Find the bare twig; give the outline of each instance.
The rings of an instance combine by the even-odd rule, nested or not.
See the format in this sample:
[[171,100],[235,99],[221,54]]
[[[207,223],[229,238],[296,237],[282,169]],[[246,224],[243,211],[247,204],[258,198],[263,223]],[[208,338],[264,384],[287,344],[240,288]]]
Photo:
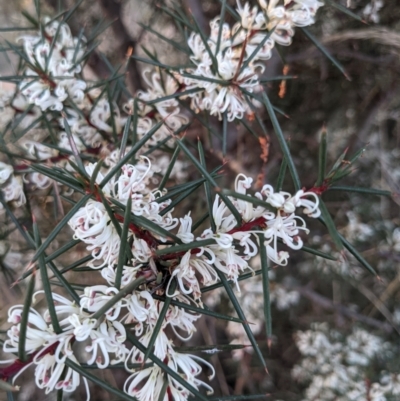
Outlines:
[[305,287],[298,287],[290,286],[290,289],[298,291],[302,296],[317,304],[321,307],[325,309],[334,311],[343,315],[349,318],[356,320],[373,327],[379,328],[388,333],[391,333],[393,330],[393,326],[389,323],[378,320],[361,314],[343,305],[335,303],[329,299],[315,292],[309,288]]

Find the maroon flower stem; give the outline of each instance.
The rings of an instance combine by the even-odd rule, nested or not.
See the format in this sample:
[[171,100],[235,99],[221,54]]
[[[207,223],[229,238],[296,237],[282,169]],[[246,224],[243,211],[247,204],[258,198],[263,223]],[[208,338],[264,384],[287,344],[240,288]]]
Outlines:
[[49,354],[53,354],[55,351],[60,341],[56,341],[56,342],[47,347],[44,351],[42,350],[38,350],[33,353],[29,355],[28,359],[25,361],[21,361],[20,359],[16,359],[12,364],[4,368],[0,368],[0,380],[7,380],[11,378],[21,371],[25,367],[29,364],[32,363],[36,355],[40,354],[43,356]]

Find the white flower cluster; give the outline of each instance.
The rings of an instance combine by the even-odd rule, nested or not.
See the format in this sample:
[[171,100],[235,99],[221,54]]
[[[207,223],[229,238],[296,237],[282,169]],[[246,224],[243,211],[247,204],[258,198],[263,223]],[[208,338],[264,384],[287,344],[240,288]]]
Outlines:
[[[317,196],[311,192],[298,191],[294,196],[286,192],[275,192],[271,185],[263,185],[262,191],[256,193],[255,197],[260,200],[264,200],[271,208],[260,206],[254,207],[250,202],[232,197],[228,197],[240,214],[244,222],[243,229],[236,227],[236,219],[225,204],[217,194],[213,208],[213,216],[216,226],[215,234],[211,229],[206,229],[200,238],[214,238],[218,244],[207,247],[211,251],[216,250],[220,255],[220,265],[215,265],[235,281],[241,269],[248,266],[246,261],[258,253],[256,245],[251,235],[260,233],[264,236],[267,255],[271,261],[280,265],[286,265],[289,257],[289,252],[278,250],[278,239],[291,249],[298,250],[304,245],[299,235],[301,231],[308,233],[305,221],[295,214],[297,208],[303,207],[303,213],[310,217],[317,217],[321,214],[318,205],[319,201]],[[247,189],[251,188],[252,179],[240,174],[236,177],[235,189],[238,194],[246,195]],[[236,255],[238,251],[235,247],[243,247],[243,256],[242,261],[238,263]],[[230,263],[230,259],[236,259],[236,262]],[[221,264],[225,264],[225,272]]]
[[[135,131],[138,141],[159,122],[163,123],[159,128],[140,150],[139,154],[163,141],[171,143],[175,133],[187,124],[190,120],[181,113],[178,101],[174,98],[157,100],[176,93],[180,90],[176,80],[167,74],[164,78],[159,72],[144,71],[143,76],[150,89],[146,91],[139,91],[135,99],[131,99],[120,109],[118,105],[107,97],[100,88],[89,86],[81,76],[86,48],[86,39],[73,37],[67,23],[43,18],[43,29],[36,34],[22,36],[19,40],[23,43],[26,65],[22,79],[14,91],[1,91],[0,104],[2,115],[16,119],[24,115],[23,121],[18,127],[23,129],[39,119],[42,111],[51,110],[64,113],[56,120],[60,129],[55,131],[58,141],[57,146],[67,152],[62,154],[38,141],[21,139],[21,143],[29,158],[42,161],[49,160],[61,167],[70,168],[67,161],[75,159],[67,155],[72,153],[71,141],[66,132],[70,129],[73,143],[78,152],[88,151],[92,154],[107,155],[114,142],[121,139],[127,120],[127,115],[122,112],[133,114],[136,98],[138,118]],[[52,181],[37,173],[27,177],[27,181],[42,189],[48,187]],[[153,163],[157,170],[157,157],[154,157]]]
[[[74,392],[80,383],[80,375],[65,365],[66,359],[71,359],[74,363],[79,363],[73,352],[72,346],[75,340],[82,341],[88,338],[96,321],[92,322],[88,314],[81,311],[79,307],[58,294],[52,294],[56,304],[55,309],[63,333],[57,334],[51,325],[48,310],[42,317],[35,309],[31,308],[28,317],[28,327],[26,332],[25,351],[29,358],[26,366],[35,365],[35,382],[38,387],[46,390],[46,394],[55,389],[62,389],[67,392]],[[23,305],[17,305],[9,309],[8,321],[14,325],[7,332],[8,338],[4,343],[3,348],[4,352],[14,353],[18,352]],[[108,345],[114,341],[116,346],[112,351],[109,345],[109,352],[114,352],[122,346],[120,341],[108,336],[109,327],[106,327],[106,333],[103,332],[103,342]],[[88,389],[87,381],[83,378],[84,383]],[[14,378],[14,380],[18,378],[18,373]],[[108,323],[101,323],[107,326]],[[100,327],[97,332],[100,334]]]
[[[7,164],[3,162],[0,162],[0,191],[4,202],[13,202],[16,207],[20,207],[26,203],[26,198],[23,189],[23,183],[21,177],[14,175],[14,170],[12,166]],[[0,210],[1,212],[4,208],[2,203],[0,203]]]
[[27,66],[24,72],[24,78],[19,85],[20,90],[30,103],[39,106],[44,111],[48,109],[61,111],[64,107],[64,102],[69,99],[76,103],[83,101],[86,84],[83,80],[77,78],[76,74],[81,72],[82,57],[85,51],[85,38],[78,39],[73,37],[67,24],[45,18],[43,22],[43,32],[38,35],[26,35],[21,37],[27,61]]
[[[123,165],[119,176],[114,175],[103,188],[104,194],[108,197],[116,200],[125,205],[130,197],[132,201],[131,212],[136,216],[141,216],[155,223],[166,230],[170,230],[178,226],[178,220],[172,217],[171,212],[160,214],[170,203],[170,199],[164,202],[157,202],[157,198],[162,194],[158,191],[150,191],[150,180],[153,174],[149,160],[142,156],[145,163],[134,165]],[[112,270],[117,261],[120,247],[120,237],[115,226],[111,223],[111,219],[101,201],[90,200],[87,204],[76,213],[69,222],[70,227],[74,230],[74,238],[79,239],[89,245],[87,249],[91,251],[94,259],[103,262],[97,268],[106,267]],[[129,232],[133,237],[132,255],[135,263],[148,263],[152,250],[148,247],[154,245],[155,239],[146,237],[144,233],[141,238],[142,231],[137,229],[139,236],[135,236],[135,230]],[[96,164],[88,164],[85,168],[90,177],[96,168]],[[99,185],[104,178],[103,172],[98,172],[96,181]],[[104,175],[114,167],[113,159],[109,159],[110,167],[104,171]],[[103,275],[107,278],[109,273],[103,270]],[[123,220],[123,216],[116,217]]]
[[[66,364],[67,359],[77,364],[84,362],[90,365],[96,364],[97,368],[104,369],[119,363],[123,363],[127,371],[132,373],[126,381],[124,387],[125,392],[141,401],[153,399],[154,394],[159,395],[164,382],[164,371],[156,365],[143,369],[143,354],[135,347],[128,348],[126,344],[127,333],[124,324],[129,324],[144,346],[148,346],[155,325],[158,320],[163,303],[153,299],[150,291],[138,291],[128,295],[113,307],[105,316],[105,320],[92,319],[92,312],[97,310],[119,291],[115,288],[101,285],[86,288],[79,306],[57,294],[52,294],[55,304],[55,310],[62,332],[56,333],[51,323],[49,311],[44,312],[43,318],[34,308],[30,309],[26,333],[25,350],[28,356],[28,362],[13,378],[14,382],[20,374],[31,365],[35,365],[35,382],[38,388],[45,389],[46,394],[54,390],[62,389],[67,392],[75,392],[81,381],[80,375]],[[197,378],[202,370],[198,362],[209,365],[203,360],[193,355],[176,352],[172,341],[167,338],[164,330],[169,326],[180,336],[176,329],[186,330],[190,337],[195,330],[193,323],[200,316],[187,313],[181,308],[170,306],[154,346],[154,354],[176,372],[188,383],[195,387],[204,386],[212,393],[212,389],[208,385]],[[23,305],[16,305],[10,309],[8,321],[14,325],[7,332],[8,338],[4,344],[3,351],[9,353],[18,353]],[[168,392],[162,400],[167,401],[169,392],[178,400],[187,400],[190,394],[184,386],[176,380],[168,377]],[[77,342],[85,345],[83,354],[74,346]],[[90,395],[87,380],[83,378],[89,401]],[[187,299],[176,297],[182,302],[188,303]]]
[[131,99],[125,106],[125,110],[131,115],[134,111],[135,100],[137,103],[137,111],[139,115],[137,126],[137,133],[140,138],[144,136],[155,124],[161,121],[164,123],[151,138],[144,147],[143,151],[153,146],[162,141],[169,143],[173,142],[174,134],[183,129],[185,125],[189,123],[189,119],[181,111],[178,100],[174,97],[162,100],[164,98],[179,93],[180,89],[178,82],[173,76],[167,74],[163,76],[157,71],[144,70],[143,77],[148,87],[148,91],[138,91],[135,99]]
[[225,22],[220,29],[220,17],[216,18],[210,22],[211,31],[209,37],[205,42],[200,34],[193,32],[187,41],[192,53],[191,60],[196,66],[182,71],[180,80],[188,90],[199,88],[198,92],[190,93],[192,109],[196,111],[208,110],[211,115],[216,115],[221,119],[223,113],[227,113],[228,122],[237,119],[242,119],[245,114],[252,114],[252,106],[260,104],[251,98],[251,94],[262,91],[258,75],[264,71],[264,65],[259,61],[269,59],[272,54],[272,50],[276,43],[283,45],[290,45],[296,26],[307,26],[313,24],[317,9],[324,4],[316,0],[259,0],[260,12],[257,6],[251,8],[248,2],[243,6],[238,2],[237,11],[241,20],[232,27]]
[[[126,207],[130,198],[132,215],[155,224],[166,233],[165,237],[142,228],[132,220],[129,224],[128,240],[131,258],[123,268],[120,281],[122,289],[143,276],[147,282],[122,298],[105,312],[107,325],[128,324],[144,346],[148,345],[160,316],[163,302],[153,298],[153,293],[173,298],[183,303],[195,303],[202,307],[200,287],[209,285],[219,281],[217,269],[236,283],[240,272],[249,268],[248,260],[258,253],[256,234],[264,235],[268,256],[276,263],[287,264],[288,252],[278,251],[278,238],[291,249],[300,249],[303,243],[299,236],[300,230],[307,231],[304,220],[295,215],[296,207],[303,207],[304,213],[312,217],[319,216],[318,199],[313,193],[299,191],[294,197],[285,192],[275,192],[268,184],[255,196],[273,210],[260,206],[254,207],[250,202],[230,197],[231,202],[243,218],[242,227],[236,227],[236,220],[217,194],[213,209],[213,216],[217,230],[213,232],[211,228],[204,230],[198,241],[211,240],[211,244],[181,252],[173,252],[174,245],[167,245],[168,233],[177,228],[176,236],[184,245],[192,243],[195,238],[192,232],[192,220],[189,214],[179,220],[173,217],[172,210],[164,212],[171,200],[158,201],[167,193],[150,189],[152,172],[149,159],[142,157],[142,163],[135,165],[126,164],[101,188],[111,205],[116,202]],[[104,205],[100,200],[90,200],[72,218],[69,223],[74,232],[74,238],[83,241],[94,259],[87,266],[100,270],[108,285],[86,286],[80,304],[81,310],[87,313],[95,313],[119,292],[116,287],[117,267],[121,246],[121,238]],[[154,345],[154,354],[183,376],[188,383],[197,388],[201,385],[211,390],[208,385],[196,378],[202,369],[194,356],[178,354],[174,349],[171,341],[167,336],[167,326],[182,340],[189,339],[195,330],[194,322],[200,317],[175,306],[170,306],[161,324],[161,328]],[[147,400],[150,393],[161,391],[164,376],[160,367],[154,367],[134,371],[124,386],[125,391],[141,400]],[[118,348],[118,361],[123,361],[129,371],[129,364],[144,362],[142,352],[135,347],[126,350]],[[168,378],[170,391],[179,399],[186,400],[190,393],[172,378]],[[84,320],[90,319],[90,315],[83,315],[73,323],[80,330],[86,329],[95,340],[98,330]],[[243,195],[250,186],[252,179],[239,174],[236,183],[236,191]],[[100,186],[106,175],[115,165],[114,159],[109,159],[109,167],[100,169],[95,180]],[[103,356],[98,366],[104,369],[110,362],[98,341]],[[122,228],[124,224],[124,213],[115,212],[114,216]],[[96,164],[89,164],[85,169],[90,177],[96,169]],[[88,363],[98,361],[94,354]],[[161,249],[163,254],[156,255]],[[121,334],[123,329],[118,325]]]
[[[278,239],[290,248],[297,250],[304,245],[299,235],[301,231],[308,232],[305,221],[294,213],[297,207],[304,207],[303,213],[311,217],[317,217],[320,212],[318,208],[318,198],[314,193],[301,190],[294,197],[285,192],[275,193],[271,185],[265,185],[260,193],[254,195],[259,199],[265,198],[265,204],[270,206],[275,212],[261,206],[254,207],[250,202],[230,197],[231,201],[244,220],[241,227],[236,227],[236,219],[227,206],[216,196],[213,207],[213,218],[217,229],[214,233],[211,228],[206,229],[197,240],[215,240],[212,244],[189,250],[183,254],[167,257],[171,259],[178,259],[170,277],[177,279],[182,294],[192,294],[196,300],[201,297],[199,275],[203,285],[211,285],[219,280],[215,268],[222,272],[230,279],[237,283],[237,279],[240,273],[250,268],[247,261],[258,253],[258,242],[253,235],[261,233],[264,237],[268,257],[275,263],[286,266],[289,256],[288,252],[278,250]],[[123,165],[120,176],[113,176],[103,189],[106,196],[126,205],[129,197],[132,201],[131,211],[134,215],[144,217],[168,232],[180,224],[176,235],[185,244],[189,244],[195,240],[191,231],[192,220],[189,214],[179,220],[173,217],[171,210],[166,213],[162,212],[170,204],[170,200],[157,201],[164,194],[149,189],[151,174],[150,162],[146,165]],[[114,270],[120,250],[120,239],[117,229],[113,224],[102,202],[91,200],[76,213],[68,223],[74,231],[74,239],[79,239],[86,243],[94,259],[89,265],[95,268],[102,268],[102,275],[112,285],[115,275]],[[163,244],[166,238],[150,235],[132,224],[128,239],[132,239],[132,262],[134,267],[149,264],[155,274],[158,273],[153,251]],[[240,174],[236,180],[236,191],[244,195],[252,183],[252,179]],[[104,178],[103,173],[99,172],[95,180],[99,185]],[[89,177],[94,172],[95,164],[86,167]],[[127,282],[131,277],[131,269],[126,268]],[[120,221],[124,217],[117,215]]]
[[303,357],[300,363],[293,368],[292,374],[295,379],[309,385],[305,391],[305,401],[317,400],[326,401],[351,401],[355,400],[388,401],[392,396],[400,394],[400,388],[397,377],[386,374],[380,382],[370,383],[367,379],[367,371],[373,360],[384,352],[385,344],[382,339],[359,328],[354,328],[351,334],[347,337],[334,330],[330,330],[326,323],[314,324],[310,330],[296,333],[295,340],[298,348]]

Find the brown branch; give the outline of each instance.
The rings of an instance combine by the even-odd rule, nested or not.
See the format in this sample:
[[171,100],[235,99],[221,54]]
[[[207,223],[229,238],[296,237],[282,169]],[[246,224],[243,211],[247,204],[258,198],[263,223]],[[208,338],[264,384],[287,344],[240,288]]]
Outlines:
[[303,296],[324,309],[333,311],[343,315],[347,317],[361,322],[367,325],[377,328],[381,329],[388,333],[392,333],[393,329],[392,325],[386,322],[381,321],[361,314],[343,305],[334,303],[332,300],[321,295],[306,287],[289,286],[286,288],[299,292]]

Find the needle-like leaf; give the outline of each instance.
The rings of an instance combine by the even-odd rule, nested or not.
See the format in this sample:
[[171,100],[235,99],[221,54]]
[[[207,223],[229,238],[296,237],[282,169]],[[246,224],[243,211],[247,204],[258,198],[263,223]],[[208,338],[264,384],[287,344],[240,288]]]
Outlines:
[[267,371],[265,360],[257,343],[244,314],[239,302],[236,297],[225,275],[216,268],[215,269],[226,292],[239,318],[244,321],[243,327],[256,354],[263,367]]
[[284,154],[286,161],[287,161],[289,170],[292,177],[293,181],[296,191],[301,190],[301,183],[295,166],[289,148],[285,139],[279,123],[277,119],[271,103],[265,91],[264,90],[263,95],[264,103],[271,119],[272,124],[274,128],[275,133],[280,144],[281,149]]
[[21,318],[19,330],[18,355],[19,360],[24,362],[28,359],[25,348],[27,334],[28,324],[30,309],[33,297],[33,293],[35,286],[35,271],[31,277],[27,289],[23,308]]

